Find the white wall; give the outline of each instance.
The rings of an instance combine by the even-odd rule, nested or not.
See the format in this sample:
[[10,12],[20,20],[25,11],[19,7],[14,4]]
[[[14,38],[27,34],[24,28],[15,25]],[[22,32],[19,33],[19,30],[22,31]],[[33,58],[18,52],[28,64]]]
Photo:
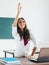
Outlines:
[[[32,32],[35,37],[39,47],[43,47],[41,46],[45,47],[43,46],[49,47],[49,0],[20,0],[22,1],[18,0],[0,0],[0,17],[15,17],[17,12],[17,6],[18,2],[20,2],[22,6],[22,8],[21,12],[20,17],[24,17],[29,28]],[[1,53],[3,53],[2,50],[7,49],[7,50],[10,49],[8,50],[12,49],[16,49],[16,45],[15,40],[9,40],[3,39],[5,40],[0,40],[0,53],[1,51],[0,56],[4,56],[5,55]],[[11,45],[12,45],[12,46],[11,47]]]

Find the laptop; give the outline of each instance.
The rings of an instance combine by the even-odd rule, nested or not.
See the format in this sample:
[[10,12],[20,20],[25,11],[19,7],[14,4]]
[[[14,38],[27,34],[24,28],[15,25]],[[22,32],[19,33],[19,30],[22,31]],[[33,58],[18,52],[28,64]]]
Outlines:
[[35,53],[33,57],[29,58],[30,61],[37,62],[49,62],[49,48],[41,48],[39,53]]

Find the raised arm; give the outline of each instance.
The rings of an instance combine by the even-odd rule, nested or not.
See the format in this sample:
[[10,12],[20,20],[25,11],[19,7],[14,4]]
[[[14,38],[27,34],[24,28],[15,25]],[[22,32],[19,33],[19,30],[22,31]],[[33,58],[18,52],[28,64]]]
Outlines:
[[17,14],[13,23],[13,26],[16,27],[17,25],[18,18],[20,13],[21,9],[20,3],[18,3],[18,10]]

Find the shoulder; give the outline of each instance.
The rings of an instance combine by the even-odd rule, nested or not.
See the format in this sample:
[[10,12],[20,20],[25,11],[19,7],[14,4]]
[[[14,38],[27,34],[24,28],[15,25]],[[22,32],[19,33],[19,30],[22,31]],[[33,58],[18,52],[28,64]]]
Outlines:
[[30,36],[31,40],[35,42],[35,35],[34,37],[33,32],[30,31]]
[[33,38],[34,37],[33,34],[34,33],[30,30],[29,29],[30,37]]

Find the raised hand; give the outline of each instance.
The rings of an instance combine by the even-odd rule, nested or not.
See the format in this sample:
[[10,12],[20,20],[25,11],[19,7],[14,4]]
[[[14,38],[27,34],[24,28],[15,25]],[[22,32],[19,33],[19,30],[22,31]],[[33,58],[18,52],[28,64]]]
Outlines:
[[20,12],[22,7],[21,6],[19,2],[18,5],[18,10],[17,14],[13,23],[14,26],[17,26],[17,23]]
[[18,4],[18,13],[20,13],[22,7],[21,6],[19,2]]

